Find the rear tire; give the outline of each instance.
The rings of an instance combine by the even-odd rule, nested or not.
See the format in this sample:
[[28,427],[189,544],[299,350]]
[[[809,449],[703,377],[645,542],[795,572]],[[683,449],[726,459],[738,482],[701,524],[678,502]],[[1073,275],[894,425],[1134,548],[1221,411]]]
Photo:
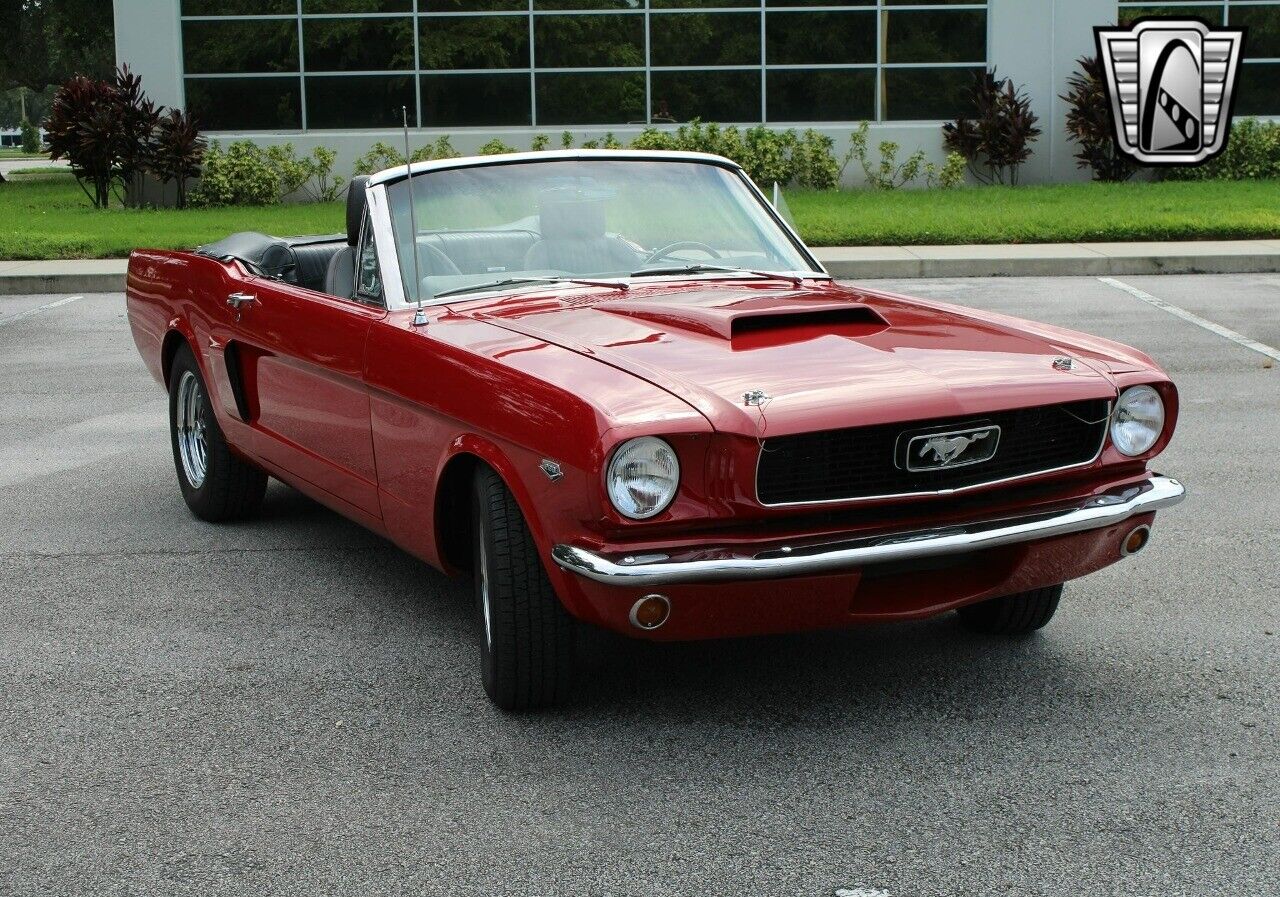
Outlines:
[[1057,585],[1001,597],[959,608],[957,612],[963,624],[971,630],[989,635],[1010,636],[1022,636],[1038,630],[1047,624],[1054,615],[1063,592],[1063,584]]
[[574,650],[574,625],[550,583],[530,531],[510,490],[495,472],[484,466],[477,471],[473,493],[473,552],[476,612],[478,620],[483,687],[490,700],[502,710],[521,711],[553,706],[567,699],[571,685]]
[[230,521],[251,516],[258,510],[266,490],[267,474],[232,454],[217,422],[205,383],[190,347],[184,344],[175,355],[170,375],[170,409],[171,442],[179,484],[186,504],[199,519],[212,522]]

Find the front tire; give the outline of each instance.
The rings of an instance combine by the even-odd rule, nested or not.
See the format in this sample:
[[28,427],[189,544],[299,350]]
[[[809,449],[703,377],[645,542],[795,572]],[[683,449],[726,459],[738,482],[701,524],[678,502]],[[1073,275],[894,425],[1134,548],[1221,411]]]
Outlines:
[[985,634],[1012,637],[1027,635],[1045,626],[1056,612],[1063,590],[1063,584],[1057,585],[1001,597],[959,608],[957,612],[963,624],[971,630]]
[[186,503],[195,516],[205,521],[218,522],[240,519],[253,515],[259,508],[267,487],[267,474],[232,454],[217,422],[205,383],[190,347],[184,344],[175,355],[170,375],[170,409],[171,442],[179,485]]
[[574,623],[561,604],[549,580],[532,537],[513,495],[496,472],[483,466],[476,473],[473,495],[473,553],[476,611],[478,619],[483,687],[490,700],[502,710],[521,711],[553,706],[567,699],[571,684],[574,649]]

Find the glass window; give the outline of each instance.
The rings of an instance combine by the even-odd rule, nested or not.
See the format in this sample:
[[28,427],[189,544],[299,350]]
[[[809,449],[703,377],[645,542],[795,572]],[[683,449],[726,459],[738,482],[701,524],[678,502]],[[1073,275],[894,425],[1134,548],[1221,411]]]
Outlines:
[[759,121],[761,109],[761,82],[759,69],[710,71],[670,70],[652,72],[651,79],[652,114],[655,120],[686,122],[696,118],[706,121],[729,123],[754,123]]
[[687,13],[683,14],[653,14],[650,19],[650,44],[651,66],[735,65],[760,65],[759,13]]
[[[715,165],[690,161],[548,160],[436,170],[389,183],[388,198],[408,298],[431,299],[448,291],[493,289],[493,282],[521,275],[625,276],[644,269],[703,263],[787,271],[810,271],[810,264],[739,175]],[[464,233],[472,242],[488,240],[498,248],[520,234],[515,251],[498,272],[479,270],[462,259],[451,259],[463,273],[448,273],[436,254],[419,253],[415,266],[414,247],[431,244],[447,254],[453,242],[433,240],[434,235]],[[708,248],[667,248],[679,242],[696,242]]]
[[184,16],[242,16],[265,15],[296,15],[296,0],[182,0],[181,11]]
[[883,70],[884,86],[884,103],[883,116],[886,121],[937,120],[953,119],[962,114],[970,114],[969,94],[975,78],[983,72],[984,68],[963,68],[950,67],[922,69],[887,69]]
[[536,11],[551,10],[632,10],[644,8],[644,0],[533,0],[533,6]]
[[1243,63],[1238,87],[1239,95],[1234,104],[1234,115],[1259,115],[1266,116],[1280,114],[1280,63],[1252,63]]
[[536,74],[537,115],[539,126],[641,123],[645,120],[645,74],[641,72],[540,73]]
[[770,64],[805,64],[874,63],[876,59],[876,18],[874,12],[771,12],[767,14],[766,61]]
[[355,293],[357,298],[382,304],[382,286],[374,236],[366,213],[362,227],[360,247],[357,256]]
[[182,29],[184,70],[186,74],[274,72],[298,72],[297,19],[274,20],[184,21]]
[[882,37],[886,50],[885,63],[983,62],[986,58],[986,12],[976,10],[949,10],[945,11],[900,11],[885,13]]
[[1121,5],[1118,20],[1120,25],[1127,26],[1143,17],[1190,17],[1203,19],[1212,26],[1221,26],[1223,18],[1223,7],[1221,3],[1210,5],[1178,6],[1152,5]]
[[351,13],[372,12],[376,13],[407,12],[412,11],[412,0],[302,0],[302,12],[306,14],[327,13]]
[[462,12],[485,11],[528,11],[528,0],[419,0],[419,12]]
[[306,80],[307,123],[309,128],[344,129],[364,127],[397,128],[402,125],[402,109],[407,109],[410,125],[416,123],[416,99],[412,75],[386,76],[308,76]]
[[875,0],[764,0],[767,7],[812,7],[819,6],[823,7],[832,6],[876,6]]
[[875,114],[876,71],[872,69],[830,70],[775,70],[768,73],[768,102],[767,117],[770,122],[809,122],[874,120]]
[[336,19],[303,19],[304,60],[307,71],[355,71],[410,70],[414,69],[414,49],[410,18],[340,18]]
[[703,8],[759,7],[759,0],[650,0],[650,9]]
[[[1248,31],[1244,46],[1244,58],[1280,58],[1280,4],[1263,6],[1244,6],[1233,3],[1229,11],[1229,20],[1231,27],[1246,27]],[[1280,111],[1280,107],[1271,111]]]
[[530,64],[528,15],[516,16],[470,16],[424,17],[420,23],[420,55],[422,69],[429,70],[505,68],[527,68]]
[[244,78],[185,78],[186,108],[195,118],[200,129],[212,131],[270,130],[296,130],[302,127],[301,114],[300,79],[295,77]]
[[600,15],[568,16],[537,16],[533,25],[537,68],[630,67],[644,66],[644,17],[637,15]]
[[514,126],[531,124],[530,79],[528,74],[440,74],[421,76],[422,127],[463,127],[509,125]]

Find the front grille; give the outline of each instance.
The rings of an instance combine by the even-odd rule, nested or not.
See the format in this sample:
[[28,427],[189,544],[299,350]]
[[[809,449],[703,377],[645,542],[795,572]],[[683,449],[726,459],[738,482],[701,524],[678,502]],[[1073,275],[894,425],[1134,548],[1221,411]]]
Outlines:
[[[958,489],[1088,463],[1098,455],[1108,426],[1109,401],[1102,399],[989,413],[981,416],[948,418],[808,433],[765,439],[757,472],[757,497],[762,504],[771,505],[904,495]],[[899,437],[992,425],[1002,427],[997,451],[990,461],[929,471],[906,471]]]

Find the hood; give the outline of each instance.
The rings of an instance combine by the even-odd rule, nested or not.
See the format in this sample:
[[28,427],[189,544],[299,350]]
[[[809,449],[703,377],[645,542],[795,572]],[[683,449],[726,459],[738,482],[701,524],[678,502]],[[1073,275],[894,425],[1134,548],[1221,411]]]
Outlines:
[[[762,436],[931,418],[977,415],[1015,407],[1113,397],[1116,390],[1101,356],[1032,329],[941,305],[830,284],[796,287],[775,282],[687,281],[681,284],[634,288],[628,291],[510,297],[454,311],[587,355],[628,372],[685,400],[722,432]],[[1053,362],[1065,355],[1075,360],[1070,370],[1060,370]],[[745,399],[752,392],[765,394],[758,408]]]

